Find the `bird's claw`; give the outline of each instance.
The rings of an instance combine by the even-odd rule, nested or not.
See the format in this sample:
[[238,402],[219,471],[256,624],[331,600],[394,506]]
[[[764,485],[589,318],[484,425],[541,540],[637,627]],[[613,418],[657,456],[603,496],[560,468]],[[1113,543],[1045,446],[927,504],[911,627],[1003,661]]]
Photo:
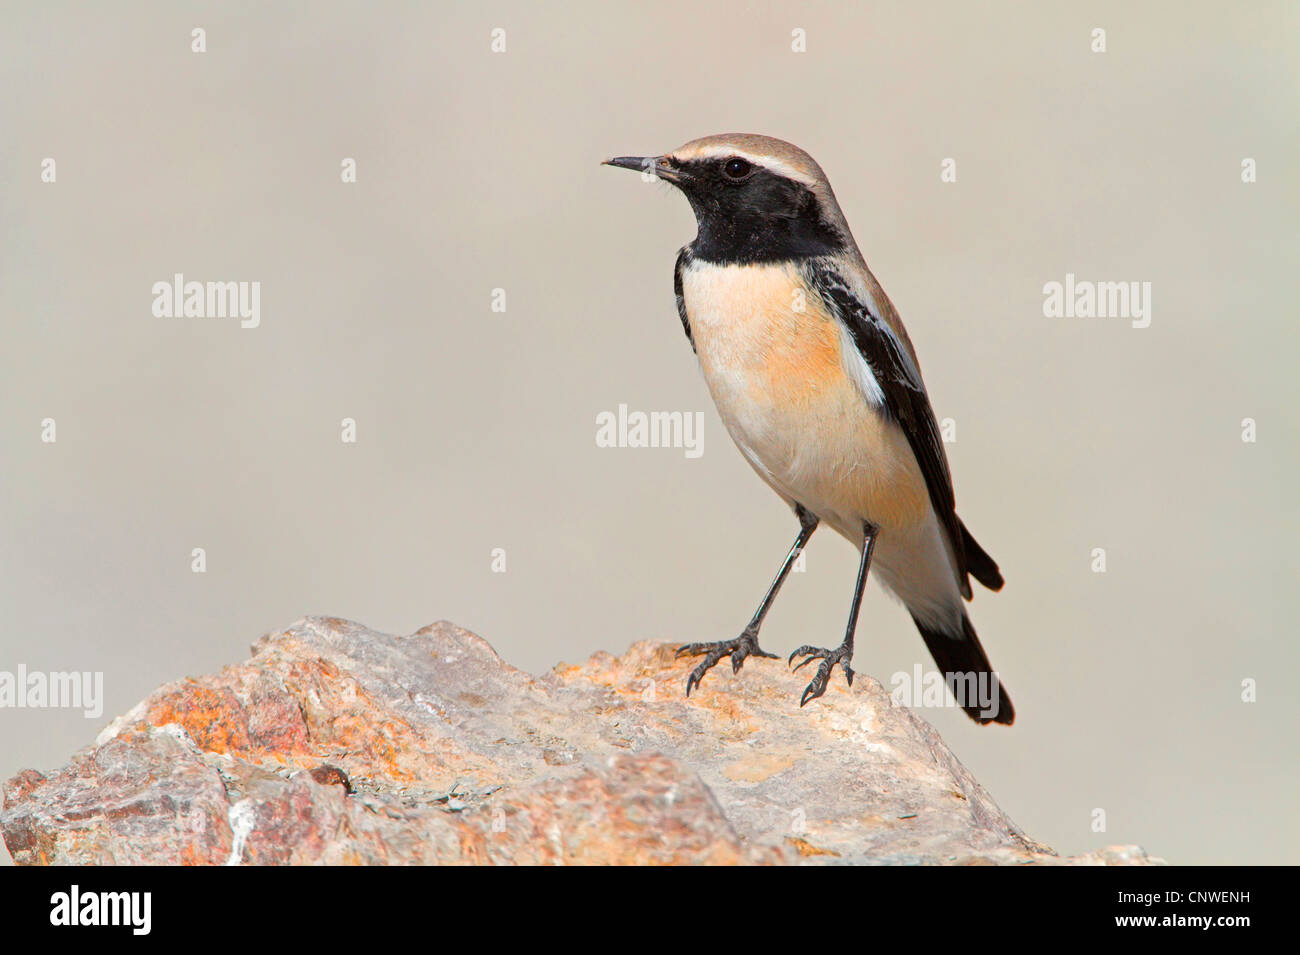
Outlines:
[[730,656],[734,673],[739,672],[745,660],[750,656],[770,658],[776,658],[776,654],[766,652],[759,647],[756,633],[748,630],[738,637],[732,640],[709,643],[695,643],[682,646],[675,652],[675,657],[704,655],[705,659],[693,669],[687,680],[686,693],[688,698],[693,689],[698,688],[705,674],[725,656]]
[[833,649],[818,648],[806,645],[799,648],[792,653],[787,662],[792,664],[796,656],[801,656],[805,658],[793,668],[795,672],[816,658],[821,661],[815,674],[801,696],[800,707],[812,700],[821,697],[826,691],[831,673],[836,663],[841,666],[849,686],[852,686],[854,674],[849,664],[851,657],[851,647],[843,643],[840,647]]

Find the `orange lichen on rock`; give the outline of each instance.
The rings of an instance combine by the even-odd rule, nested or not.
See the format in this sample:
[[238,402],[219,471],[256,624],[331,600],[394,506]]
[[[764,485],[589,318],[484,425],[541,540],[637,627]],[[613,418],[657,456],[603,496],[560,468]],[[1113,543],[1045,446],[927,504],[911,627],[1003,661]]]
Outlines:
[[[595,864],[1058,863],[1064,861],[1028,838],[1002,812],[931,727],[865,676],[800,710],[796,701],[807,679],[776,660],[751,659],[739,675],[718,667],[688,700],[682,690],[693,661],[676,659],[673,645],[637,643],[619,658],[604,652],[536,679],[505,663],[482,639],[443,621],[405,637],[382,634],[335,618],[308,618],[258,641],[251,659],[214,675],[164,685],[54,773],[22,772],[4,784],[0,832],[18,864]],[[1150,860],[1140,848],[1120,846],[1079,858],[1089,864],[1143,864]]]
[[204,686],[193,680],[185,680],[169,692],[165,692],[151,701],[147,711],[147,722],[158,727],[173,724],[179,725],[200,750],[224,754],[248,754],[250,739],[247,712],[231,690],[225,687]]

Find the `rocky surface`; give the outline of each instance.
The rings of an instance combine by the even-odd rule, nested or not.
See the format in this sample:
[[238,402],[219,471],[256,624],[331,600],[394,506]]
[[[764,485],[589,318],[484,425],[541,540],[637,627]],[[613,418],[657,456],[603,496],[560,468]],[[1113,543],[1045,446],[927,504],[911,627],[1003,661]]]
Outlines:
[[212,676],[167,684],[115,722],[57,773],[22,772],[4,784],[0,831],[16,863],[174,864],[377,863],[601,864],[605,863],[1140,864],[1152,861],[1137,847],[1116,847],[1065,860],[1024,836],[925,722],[892,702],[879,684],[862,674],[851,690],[837,679],[823,699],[801,710],[793,705],[807,680],[778,661],[751,659],[737,678],[723,662],[689,700],[681,694],[688,666],[666,645],[640,642],[619,658],[604,653],[536,679],[508,665],[479,637],[444,621],[405,637],[388,636],[336,618],[307,618],[254,644],[252,659]]

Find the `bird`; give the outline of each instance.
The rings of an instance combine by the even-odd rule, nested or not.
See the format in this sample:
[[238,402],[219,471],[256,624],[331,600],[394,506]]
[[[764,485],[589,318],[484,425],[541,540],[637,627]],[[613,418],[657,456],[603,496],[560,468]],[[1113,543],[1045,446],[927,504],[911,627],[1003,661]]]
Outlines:
[[748,657],[776,658],[758,645],[761,625],[796,560],[820,524],[827,524],[859,549],[859,563],[845,635],[838,647],[799,646],[786,661],[797,671],[816,659],[818,667],[800,698],[800,708],[824,694],[836,664],[852,686],[851,663],[860,604],[869,573],[907,609],[959,706],[978,724],[1014,722],[1013,705],[977,636],[963,602],[972,599],[971,577],[994,592],[1005,584],[1000,569],[957,516],[950,468],[913,346],[896,310],[865,262],[823,170],[804,150],[780,139],[754,134],[722,134],[695,139],[664,155],[605,159],[605,165],[636,170],[669,184],[684,195],[696,216],[697,236],[677,252],[674,285],[678,315],[724,426],[751,468],[795,512],[799,533],[749,623],[735,639],[681,646],[676,655],[703,658],[687,678],[687,697],[715,664],[728,657],[737,674]]

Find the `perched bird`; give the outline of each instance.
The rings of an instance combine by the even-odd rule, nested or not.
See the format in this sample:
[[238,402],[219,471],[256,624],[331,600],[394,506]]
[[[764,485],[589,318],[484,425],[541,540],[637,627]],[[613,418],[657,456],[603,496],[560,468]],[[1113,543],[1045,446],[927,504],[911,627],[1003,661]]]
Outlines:
[[912,344],[890,300],[866,265],[822,169],[805,151],[780,140],[746,133],[699,138],[663,156],[610,158],[605,164],[639,171],[671,184],[684,194],[697,217],[697,237],[678,252],[674,276],[678,313],[722,420],[735,443],[758,475],[793,509],[801,527],[792,547],[749,624],[736,639],[683,646],[678,655],[704,656],[687,679],[687,695],[716,663],[728,656],[736,672],[749,656],[772,657],[758,646],[759,628],[791,567],[821,522],[826,522],[860,550],[861,557],[844,640],[833,649],[802,645],[788,660],[820,661],[799,705],[821,696],[837,663],[852,685],[851,657],[860,602],[869,570],[906,607],[961,708],[977,722],[1012,724],[1015,712],[969,620],[962,600],[971,598],[970,576],[994,591],[1004,586],[999,568],[957,517],[949,466]]

